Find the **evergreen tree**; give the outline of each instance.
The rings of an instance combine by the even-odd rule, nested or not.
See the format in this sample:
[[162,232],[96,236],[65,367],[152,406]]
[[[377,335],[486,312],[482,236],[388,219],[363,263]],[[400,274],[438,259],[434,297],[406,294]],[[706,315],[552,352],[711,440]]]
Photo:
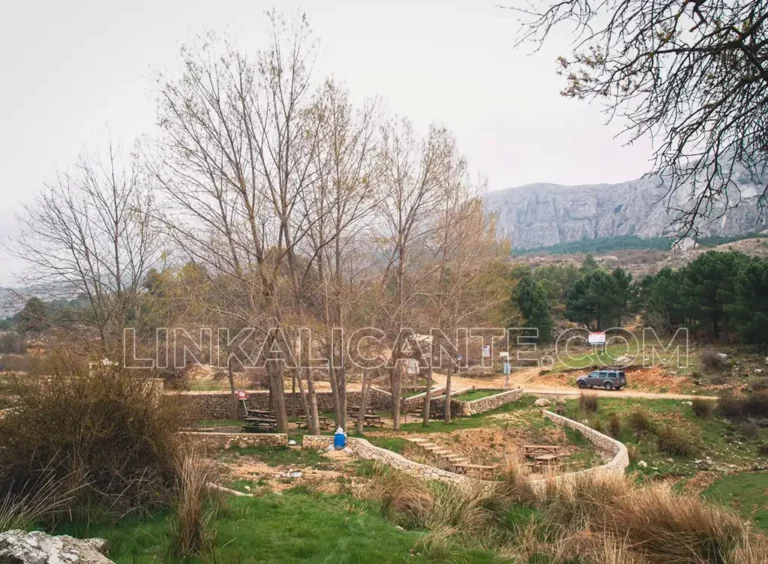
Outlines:
[[530,276],[525,276],[520,280],[515,288],[513,297],[524,319],[526,326],[538,328],[540,341],[545,343],[551,341],[554,324],[551,312],[551,308],[547,293],[541,283],[536,281]]
[[585,324],[590,329],[595,328],[599,331],[613,326],[620,320],[623,304],[618,283],[613,276],[600,269],[584,276],[578,281],[569,292],[566,301],[566,318],[571,321]]
[[753,344],[768,344],[768,262],[764,259],[753,258],[744,262],[735,278],[733,292],[734,302],[726,308],[733,318],[733,325],[739,335],[745,342]]
[[18,326],[18,331],[20,334],[33,333],[41,333],[50,326],[50,323],[46,307],[42,300],[36,297],[33,297],[27,300],[23,309],[17,314]]
[[599,265],[592,254],[588,253],[584,259],[581,267],[580,272],[585,275],[589,274],[600,269]]
[[683,269],[683,287],[686,305],[685,309],[687,317],[703,326],[707,327],[714,338],[718,338],[723,330],[728,330],[728,315],[727,310],[734,301],[733,291],[735,279],[740,266],[747,261],[747,256],[742,253],[734,252],[726,253],[711,251],[698,257]]
[[685,320],[685,301],[683,293],[683,271],[674,271],[667,267],[655,275],[645,277],[641,282],[638,294],[638,301],[643,312],[646,322],[655,327],[671,331],[683,324]]

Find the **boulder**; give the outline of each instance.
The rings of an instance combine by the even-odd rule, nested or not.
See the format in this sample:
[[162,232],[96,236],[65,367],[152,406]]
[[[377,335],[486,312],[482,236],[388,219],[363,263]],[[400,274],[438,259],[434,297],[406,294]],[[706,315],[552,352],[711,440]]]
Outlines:
[[628,356],[621,356],[615,359],[615,363],[619,365],[627,365],[631,363],[633,359]]
[[549,399],[545,398],[538,398],[534,403],[535,406],[540,407],[547,407],[552,405],[552,403]]
[[10,530],[0,534],[0,562],[6,562],[17,564],[115,564],[104,555],[107,544],[104,539],[77,539],[66,535],[58,536],[51,536],[42,532],[28,532],[20,530]]

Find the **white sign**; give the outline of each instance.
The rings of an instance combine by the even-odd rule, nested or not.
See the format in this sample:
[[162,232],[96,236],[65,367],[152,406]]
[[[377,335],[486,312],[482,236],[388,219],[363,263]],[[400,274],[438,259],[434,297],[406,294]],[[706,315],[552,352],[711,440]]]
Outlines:
[[588,340],[589,344],[594,345],[606,345],[606,336],[604,332],[594,332],[588,334]]
[[489,358],[491,355],[491,350],[490,345],[484,345],[483,347],[482,354],[483,358]]
[[499,357],[503,358],[507,358],[509,357],[509,353],[505,351],[499,353]]

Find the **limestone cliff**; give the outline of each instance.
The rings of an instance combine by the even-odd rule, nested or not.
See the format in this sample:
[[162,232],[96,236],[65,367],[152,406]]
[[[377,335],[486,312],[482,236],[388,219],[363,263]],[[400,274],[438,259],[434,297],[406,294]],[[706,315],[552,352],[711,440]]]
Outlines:
[[[664,198],[669,188],[662,179],[656,176],[649,176],[638,180],[617,184],[607,184],[572,186],[539,183],[487,193],[484,198],[487,209],[498,214],[498,226],[502,233],[510,238],[515,248],[526,249],[593,238],[632,235],[644,238],[673,234],[676,230],[677,211],[667,211],[667,207],[685,209],[692,191],[684,186],[670,198]],[[738,206],[732,207],[723,215],[723,203],[699,223],[698,227],[703,235],[736,235],[768,228],[765,216],[761,218],[757,201],[765,186],[762,182],[750,182],[745,175],[737,176],[741,200]]]

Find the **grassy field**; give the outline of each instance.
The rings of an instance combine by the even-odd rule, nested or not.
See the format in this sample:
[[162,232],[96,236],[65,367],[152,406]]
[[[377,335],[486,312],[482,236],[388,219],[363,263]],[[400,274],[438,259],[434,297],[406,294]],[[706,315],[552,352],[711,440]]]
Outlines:
[[751,472],[747,473],[738,473],[725,475],[717,480],[702,493],[704,497],[718,503],[735,509],[750,519],[759,527],[764,530],[768,530],[768,475],[763,472]]
[[[566,416],[580,421],[586,420],[589,425],[607,434],[612,434],[612,419],[619,422],[618,433],[614,433],[617,439],[626,444],[630,450],[631,460],[630,470],[648,478],[673,477],[691,477],[705,467],[695,462],[709,457],[715,470],[728,471],[749,469],[758,461],[768,462],[760,453],[759,446],[768,441],[768,429],[757,429],[755,436],[747,436],[740,425],[731,424],[714,414],[706,418],[695,417],[691,406],[681,400],[614,398],[599,397],[597,414],[582,413],[577,399],[569,399],[566,403]],[[675,438],[689,453],[681,454],[675,444],[672,448],[659,440],[658,432],[671,428]],[[653,429],[641,430],[642,425],[647,420]],[[647,465],[637,465],[642,459]],[[635,414],[644,414],[646,419]]]
[[[435,562],[413,550],[414,546],[425,532],[403,530],[388,522],[374,503],[358,501],[350,496],[329,496],[311,493],[299,488],[282,493],[250,498],[229,498],[212,519],[211,526],[217,531],[213,547],[203,557],[186,560],[191,563],[291,563],[308,562],[329,564],[371,562],[391,563],[410,562]],[[170,522],[166,513],[159,513],[147,518],[129,517],[115,523],[61,525],[56,532],[81,537],[98,537],[108,539],[110,547],[109,557],[119,564],[134,564],[176,562],[169,554],[169,534]],[[491,553],[478,550],[467,550],[457,546],[453,549],[459,562],[486,563],[503,562]]]

